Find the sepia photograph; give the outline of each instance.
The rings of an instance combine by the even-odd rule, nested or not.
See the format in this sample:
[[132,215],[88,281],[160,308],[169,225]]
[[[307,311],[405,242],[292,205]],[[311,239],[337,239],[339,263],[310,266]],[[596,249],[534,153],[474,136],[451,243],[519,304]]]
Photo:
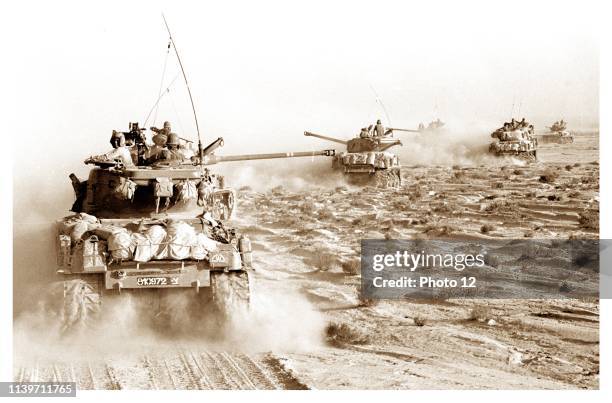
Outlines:
[[11,158],[7,161],[6,206],[6,285],[8,350],[3,350],[0,397],[74,397],[95,400],[145,391],[191,391],[199,401],[215,390],[305,390],[307,400],[324,391],[402,391],[397,399],[410,399],[412,391],[448,391],[445,400],[459,398],[456,390],[605,391],[609,386],[599,371],[605,304],[612,293],[602,278],[611,275],[604,221],[600,219],[600,185],[606,182],[604,138],[600,134],[600,50],[603,1],[288,1],[6,2],[7,79]]

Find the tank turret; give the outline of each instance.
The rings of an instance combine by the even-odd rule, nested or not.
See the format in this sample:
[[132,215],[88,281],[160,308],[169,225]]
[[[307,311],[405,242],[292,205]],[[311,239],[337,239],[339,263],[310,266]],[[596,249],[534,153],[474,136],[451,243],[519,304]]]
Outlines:
[[[231,218],[233,210],[233,190],[225,187],[225,182],[222,177],[211,174],[207,166],[225,162],[321,156],[331,157],[335,156],[335,150],[331,149],[312,151],[231,155],[216,155],[215,151],[224,145],[224,139],[220,137],[202,149],[201,158],[194,155],[189,157],[188,149],[184,147],[173,150],[162,148],[156,151],[152,145],[149,155],[138,165],[128,166],[119,159],[111,159],[104,155],[88,158],[83,162],[97,166],[90,174],[88,181],[80,182],[79,189],[86,185],[85,192],[79,192],[77,205],[84,206],[79,211],[104,217],[121,215],[126,217],[155,216],[160,214],[171,215],[176,211],[181,213],[195,209],[194,217],[201,212],[203,208],[211,213],[213,218],[224,220]],[[159,187],[167,187],[166,192],[160,192]]]

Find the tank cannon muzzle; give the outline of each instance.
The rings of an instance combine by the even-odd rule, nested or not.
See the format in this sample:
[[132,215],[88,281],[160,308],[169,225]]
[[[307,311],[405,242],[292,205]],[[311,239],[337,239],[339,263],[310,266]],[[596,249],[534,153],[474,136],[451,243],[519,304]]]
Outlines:
[[416,133],[420,133],[420,131],[419,130],[411,129],[393,128],[387,128],[387,132],[399,131],[406,132]]
[[337,143],[345,145],[347,144],[347,141],[335,138],[317,134],[311,132],[305,131],[304,134],[305,136],[309,136],[319,138]]

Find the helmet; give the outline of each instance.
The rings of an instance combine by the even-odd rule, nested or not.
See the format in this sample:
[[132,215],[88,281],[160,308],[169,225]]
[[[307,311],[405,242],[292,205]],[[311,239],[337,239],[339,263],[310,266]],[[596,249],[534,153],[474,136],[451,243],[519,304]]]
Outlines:
[[113,130],[112,135],[110,141],[111,145],[115,148],[122,146],[125,146],[125,138],[124,133]]
[[377,124],[381,124],[381,120],[379,118],[377,121]]
[[163,128],[166,129],[170,130],[171,128],[170,122],[169,121],[165,121],[163,125]]
[[179,145],[179,139],[178,135],[174,133],[170,133],[167,139],[166,144],[167,146],[178,145]]

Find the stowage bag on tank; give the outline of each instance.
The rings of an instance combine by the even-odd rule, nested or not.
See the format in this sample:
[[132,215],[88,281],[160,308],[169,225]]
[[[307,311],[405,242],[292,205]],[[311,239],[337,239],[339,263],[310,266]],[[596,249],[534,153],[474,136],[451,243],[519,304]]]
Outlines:
[[154,248],[152,244],[150,239],[145,235],[140,233],[131,233],[131,242],[134,247],[133,260],[137,262],[146,262],[150,260],[154,257]]
[[174,259],[181,260],[186,259],[190,256],[191,246],[193,245],[195,237],[195,229],[191,226],[183,222],[179,222],[177,223],[171,223],[168,227],[167,236],[166,240],[167,244],[168,257]]
[[136,183],[126,178],[120,177],[117,185],[114,189],[115,194],[119,199],[124,200],[132,200],[134,196],[136,188]]
[[191,247],[190,256],[193,259],[198,260],[202,260],[207,257],[209,252],[215,251],[217,248],[217,242],[209,238],[203,233],[196,234],[194,239],[194,243]]
[[60,224],[59,230],[62,235],[70,235],[72,243],[75,243],[82,239],[82,237],[87,231],[91,231],[99,226],[96,217],[85,213],[79,213],[72,216],[66,217]]
[[154,188],[154,197],[173,197],[173,185],[172,181],[167,178],[163,177],[158,177],[160,178],[156,178]]
[[160,225],[154,225],[147,229],[145,233],[151,244],[152,250],[152,258],[157,259],[162,259],[166,258],[167,254],[167,246],[165,241],[167,234],[166,230]]
[[128,260],[132,258],[134,247],[132,243],[132,239],[129,232],[125,229],[121,228],[112,234],[108,239],[108,248],[114,260]]

